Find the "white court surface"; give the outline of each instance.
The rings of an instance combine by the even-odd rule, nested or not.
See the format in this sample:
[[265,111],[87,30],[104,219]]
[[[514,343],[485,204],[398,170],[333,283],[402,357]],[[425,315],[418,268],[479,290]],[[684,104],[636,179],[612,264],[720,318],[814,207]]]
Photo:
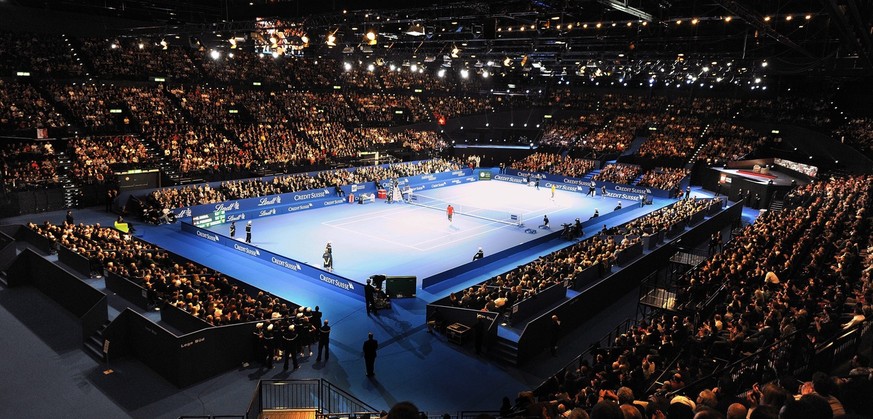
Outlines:
[[[585,222],[597,207],[602,215],[612,211],[619,200],[608,198],[590,198],[574,192],[556,191],[554,200],[550,190],[497,181],[481,181],[420,192],[421,195],[444,200],[462,211],[470,206],[523,214],[524,228],[455,213],[452,223],[448,221],[445,209],[441,202],[438,210],[402,203],[387,204],[383,199],[370,204],[348,204],[253,220],[253,245],[317,267],[322,267],[322,254],[327,242],[331,242],[334,260],[334,273],[361,281],[374,274],[401,275],[414,275],[421,279],[469,262],[480,246],[488,255],[539,237],[548,232],[539,228],[544,214],[548,214],[553,231],[578,218]],[[228,235],[228,223],[209,229],[220,234]],[[538,234],[526,234],[525,228],[535,228]],[[238,240],[243,235],[238,222]]]

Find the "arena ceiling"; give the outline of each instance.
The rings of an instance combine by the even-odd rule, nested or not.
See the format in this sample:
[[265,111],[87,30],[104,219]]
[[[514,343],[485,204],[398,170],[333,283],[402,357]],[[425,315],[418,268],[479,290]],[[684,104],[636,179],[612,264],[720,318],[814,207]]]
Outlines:
[[[669,70],[693,64],[700,68],[730,63],[748,68],[767,67],[770,73],[789,75],[831,74],[853,77],[870,75],[873,68],[873,3],[869,0],[773,0],[528,0],[447,2],[431,0],[334,0],[316,1],[246,0],[61,0],[57,1],[7,0],[18,6],[97,15],[143,22],[119,35],[130,36],[195,36],[208,45],[219,45],[231,36],[243,36],[267,24],[292,25],[306,32],[310,52],[390,60],[425,59],[435,61],[447,58],[473,65],[490,63],[535,64],[578,71],[613,62],[640,72],[646,67]],[[377,40],[371,46],[366,33],[373,32]],[[326,45],[327,36],[333,36],[333,45]]]

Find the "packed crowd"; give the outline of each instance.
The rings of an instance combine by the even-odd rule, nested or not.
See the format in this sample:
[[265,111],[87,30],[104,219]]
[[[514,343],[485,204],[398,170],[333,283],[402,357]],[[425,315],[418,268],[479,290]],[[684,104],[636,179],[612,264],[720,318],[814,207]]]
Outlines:
[[444,96],[442,97],[429,97],[426,102],[434,115],[438,115],[446,118],[450,118],[464,115],[481,114],[489,112],[493,110],[494,106],[487,98],[467,97]]
[[851,145],[869,156],[873,155],[873,118],[854,118],[844,125],[835,130],[834,134],[840,142]]
[[55,35],[16,33],[0,32],[0,74],[11,75],[24,71],[56,77],[78,77],[86,74],[84,66],[78,54],[71,48],[70,39],[65,36]]
[[[429,120],[429,114],[423,102],[416,96],[405,94],[381,93],[368,94],[354,93],[348,93],[347,95],[352,106],[362,115],[363,119],[369,122],[388,123],[400,118],[400,120],[406,123],[414,123]],[[399,115],[395,112],[403,112]]]
[[463,168],[463,162],[440,159],[394,164],[386,167],[372,166],[355,168],[351,170],[334,170],[318,172],[315,176],[303,173],[276,176],[269,180],[257,179],[236,180],[224,182],[217,188],[212,188],[207,184],[186,186],[181,188],[163,188],[151,192],[145,200],[150,205],[160,208],[179,208],[238,199],[332,187],[342,185],[368,183],[423,174],[447,172]]
[[540,141],[540,145],[550,145],[562,147],[566,147],[576,145],[582,145],[582,139],[586,137],[591,131],[603,126],[606,121],[605,115],[597,113],[591,113],[589,114],[583,114],[577,117],[564,119],[556,121],[547,125],[543,131]]
[[153,77],[166,77],[178,81],[188,81],[197,79],[201,76],[198,67],[192,62],[187,53],[186,49],[172,45],[163,46],[156,42],[140,41],[129,39],[84,38],[80,39],[82,50],[98,74],[107,79],[145,81]]
[[45,87],[52,93],[55,102],[65,107],[87,128],[93,131],[103,131],[107,128],[116,125],[115,116],[109,111],[114,105],[121,109],[120,97],[116,88],[111,86],[92,84],[74,84],[69,85],[49,84]]
[[297,306],[261,291],[255,296],[247,293],[240,283],[218,272],[189,261],[182,261],[156,246],[137,240],[129,240],[124,233],[114,229],[102,228],[99,224],[91,225],[56,225],[46,222],[40,225],[29,222],[29,228],[52,241],[53,245],[61,245],[87,258],[97,273],[113,273],[131,280],[145,290],[150,303],[155,305],[166,304],[171,305],[213,325],[220,325],[283,318],[296,314]]
[[151,126],[144,130],[144,137],[154,141],[163,151],[164,155],[178,165],[178,170],[182,173],[191,173],[207,171],[216,171],[229,168],[234,169],[246,168],[250,167],[253,161],[251,151],[241,149],[236,142],[230,139],[220,130],[209,125],[178,124]]
[[639,238],[629,238],[617,242],[613,235],[605,235],[590,238],[574,245],[542,257],[507,273],[498,275],[478,285],[450,295],[448,300],[452,306],[502,313],[521,301],[535,297],[539,293],[552,286],[567,281],[572,284],[577,274],[595,265],[601,275],[609,272],[616,259],[616,254],[640,242]]
[[54,146],[51,142],[32,142],[28,143],[20,143],[4,144],[0,149],[0,158],[2,158],[2,177],[4,191],[15,191],[36,188],[57,186],[60,182],[57,159],[55,155]]
[[538,152],[525,157],[523,160],[511,162],[510,168],[534,172],[539,172],[555,174],[572,177],[582,177],[595,168],[596,161],[592,160],[568,157],[562,157],[561,154]]
[[702,128],[702,123],[697,117],[671,116],[659,126],[659,129],[644,142],[640,147],[638,154],[641,157],[657,158],[661,157],[674,158],[685,158],[689,157],[696,147],[698,138]]
[[629,184],[641,173],[641,168],[636,165],[621,163],[613,163],[605,166],[593,178],[594,181],[603,181],[624,184]]
[[707,134],[708,139],[697,155],[697,161],[705,161],[707,165],[723,165],[728,162],[740,159],[760,147],[767,141],[767,137],[760,135],[752,129],[726,122],[721,122],[710,125]]
[[627,234],[632,234],[642,236],[647,236],[669,231],[675,225],[679,224],[684,228],[687,221],[695,214],[709,209],[714,206],[720,206],[721,202],[719,198],[713,199],[699,199],[691,198],[682,200],[670,206],[658,209],[642,217],[637,218],[621,226],[620,231]]
[[87,183],[102,183],[115,171],[137,168],[143,168],[148,164],[156,164],[156,159],[136,137],[130,136],[108,136],[104,137],[88,137],[71,139],[68,143],[68,148],[75,157],[71,171],[77,179]]
[[[873,388],[873,371],[867,358],[855,355],[848,376],[840,379],[817,371],[808,382],[797,381],[790,373],[819,345],[838,334],[869,321],[873,313],[873,284],[870,276],[871,268],[860,257],[862,247],[873,248],[869,234],[869,211],[873,206],[873,176],[859,176],[811,184],[794,191],[784,211],[764,214],[712,258],[681,278],[677,300],[688,312],[704,313],[699,319],[689,316],[661,314],[640,322],[604,347],[594,346],[578,365],[561,371],[548,382],[549,394],[538,400],[530,393],[521,394],[514,413],[552,418],[579,409],[602,413],[607,409],[615,409],[617,417],[655,417],[678,418],[705,417],[747,417],[786,418],[832,418],[847,413],[865,416],[873,415],[873,405],[867,396]],[[751,369],[733,379],[729,371],[711,387],[686,387],[702,376],[701,360],[736,360],[755,352],[769,368]],[[666,374],[653,393],[646,391],[661,372]],[[705,309],[702,303],[714,297],[714,311]],[[692,199],[679,204],[697,205]]]
[[637,185],[651,187],[664,190],[673,190],[678,187],[683,178],[689,175],[690,169],[680,168],[657,167],[644,173]]
[[67,122],[63,116],[55,110],[50,101],[45,100],[38,91],[29,85],[0,79],[0,130],[15,130],[39,128],[48,128],[65,126]]

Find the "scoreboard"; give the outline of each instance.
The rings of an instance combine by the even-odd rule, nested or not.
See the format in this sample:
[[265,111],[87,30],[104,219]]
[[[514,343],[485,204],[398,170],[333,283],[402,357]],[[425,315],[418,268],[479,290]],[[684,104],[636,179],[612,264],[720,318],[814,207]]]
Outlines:
[[215,225],[219,225],[225,223],[226,218],[225,215],[225,211],[216,211],[196,216],[192,218],[193,225],[197,227],[204,228],[208,228]]

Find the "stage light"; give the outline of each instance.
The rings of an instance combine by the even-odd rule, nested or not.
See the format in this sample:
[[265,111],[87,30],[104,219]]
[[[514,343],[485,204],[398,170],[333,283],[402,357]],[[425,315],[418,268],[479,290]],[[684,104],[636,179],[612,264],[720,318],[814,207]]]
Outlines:
[[368,64],[367,69],[369,72],[373,72],[375,69],[375,68],[374,64],[370,63],[372,64]]
[[439,69],[437,73],[437,76],[440,78],[444,78],[445,76],[445,69]]
[[727,22],[731,22],[732,20],[732,16],[728,16],[724,18],[724,21]]
[[771,17],[769,16],[765,16],[764,19],[765,22],[769,22],[771,19]]
[[117,49],[118,47],[119,46],[115,43],[112,43],[110,46],[111,49]]
[[704,73],[708,73],[710,70],[710,68],[708,67],[703,67],[702,70]]
[[763,68],[766,68],[768,66],[768,62],[767,61],[763,61],[761,64],[762,69]]
[[336,38],[334,33],[329,33],[327,36],[326,40],[326,44],[329,46],[336,46]]
[[467,79],[469,76],[469,71],[466,69],[461,69],[460,72],[460,74],[463,79]]
[[482,74],[482,78],[487,79],[490,75],[488,71],[483,71]]
[[412,64],[410,67],[410,71],[414,72],[418,71],[418,66],[416,64]]
[[232,52],[228,54],[229,59],[230,58],[234,58],[234,54]]
[[790,21],[794,18],[790,15],[787,15],[785,20],[788,21]]
[[210,56],[213,60],[217,60],[219,59],[221,55],[219,51],[215,50],[211,50],[210,52]]
[[377,42],[377,37],[375,31],[371,30],[366,33],[366,39],[369,45],[376,45],[378,41]]
[[699,19],[695,18],[694,17],[691,21],[691,22],[692,25],[696,25],[699,21]]
[[351,71],[352,67],[352,65],[348,62],[344,62],[343,67],[346,72]]
[[389,66],[389,70],[391,71],[395,71],[396,70],[396,66],[394,64],[390,64]]
[[144,49],[144,45],[143,43],[139,43],[138,46],[139,49]]
[[309,39],[308,36],[304,35],[300,37],[303,44],[307,44],[309,43]]
[[762,79],[760,78],[755,78],[754,82],[757,84],[761,83]]
[[596,26],[596,28],[600,29],[602,27],[602,23],[597,23]]
[[812,17],[811,15],[807,14],[805,17],[806,20],[810,20]]
[[163,50],[167,50],[168,48],[168,44],[163,38],[160,42],[160,44]]
[[460,50],[458,47],[454,46],[451,51],[451,57],[454,58],[458,58],[459,56]]

